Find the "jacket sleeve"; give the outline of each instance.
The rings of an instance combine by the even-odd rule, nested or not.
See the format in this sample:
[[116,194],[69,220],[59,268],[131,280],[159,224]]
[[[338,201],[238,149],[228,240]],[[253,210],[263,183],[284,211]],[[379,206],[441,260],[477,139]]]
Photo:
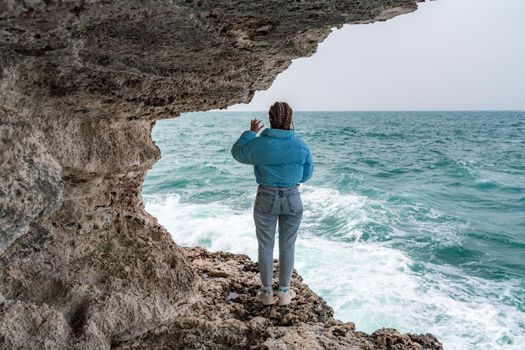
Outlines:
[[308,151],[306,160],[303,166],[303,176],[300,182],[303,183],[305,182],[311,178],[313,173],[313,162],[310,150],[309,150],[307,146],[307,151]]
[[256,138],[256,133],[250,130],[246,130],[241,134],[240,138],[236,141],[232,147],[231,151],[232,157],[241,163],[248,164],[253,164],[253,158],[250,141]]

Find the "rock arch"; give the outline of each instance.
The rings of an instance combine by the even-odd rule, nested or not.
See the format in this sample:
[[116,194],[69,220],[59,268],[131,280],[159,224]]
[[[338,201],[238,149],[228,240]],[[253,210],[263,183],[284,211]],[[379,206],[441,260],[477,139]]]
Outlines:
[[[302,339],[314,347],[337,340],[342,344],[371,344],[378,347],[394,342],[427,344],[428,348],[438,348],[432,336],[401,335],[393,330],[383,330],[374,337],[356,334],[350,325],[329,318],[331,309],[305,287],[305,291],[320,306],[294,318],[296,323],[285,332],[276,325],[272,334],[284,333],[274,343],[261,337],[272,317],[243,319],[241,315],[217,324],[215,319],[228,313],[209,300],[213,291],[202,292],[202,273],[212,261],[245,269],[254,268],[245,257],[225,254],[211,254],[196,248],[183,252],[156,220],[144,211],[140,192],[145,173],[161,155],[150,136],[155,120],[176,117],[182,112],[207,110],[250,101],[255,91],[268,88],[276,75],[286,69],[294,58],[311,55],[333,28],[348,23],[369,23],[416,10],[415,0],[301,1],[162,1],[44,0],[24,1],[7,0],[0,3],[0,144],[2,148],[0,194],[0,344],[1,348],[93,349],[157,347],[161,340],[174,346],[226,348],[265,344],[289,344]],[[233,283],[227,276],[209,287]],[[210,315],[203,304],[212,308]]]

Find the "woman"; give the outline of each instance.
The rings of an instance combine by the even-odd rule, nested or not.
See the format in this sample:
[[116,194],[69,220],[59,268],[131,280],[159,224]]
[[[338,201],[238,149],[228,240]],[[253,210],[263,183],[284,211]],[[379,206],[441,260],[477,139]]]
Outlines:
[[[312,156],[308,147],[299,137],[295,136],[292,119],[292,110],[286,102],[277,102],[269,109],[269,119],[271,128],[266,128],[257,138],[257,133],[262,129],[263,125],[259,119],[252,119],[250,131],[244,131],[240,137],[233,146],[231,152],[234,158],[241,163],[254,165],[254,171],[258,188],[253,213],[258,243],[258,259],[262,286],[255,299],[269,306],[276,302],[280,305],[288,305],[295,295],[294,291],[290,288],[290,284],[294,261],[295,243],[303,212],[303,207],[298,184],[305,182],[312,176],[313,168]],[[279,289],[275,299],[272,287],[274,239],[277,221],[279,225]]]

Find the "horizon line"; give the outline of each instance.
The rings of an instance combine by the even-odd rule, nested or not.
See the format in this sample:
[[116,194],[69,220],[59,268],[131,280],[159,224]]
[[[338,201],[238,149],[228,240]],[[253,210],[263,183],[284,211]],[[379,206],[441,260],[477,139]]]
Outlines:
[[[523,109],[454,109],[446,110],[448,109],[438,110],[398,110],[394,109],[390,110],[293,110],[293,112],[525,112],[525,108]],[[268,110],[257,110],[235,111],[228,111],[220,109],[216,109],[212,110],[203,111],[185,112],[181,113],[196,113],[213,112],[230,113],[234,112],[237,113],[264,112],[268,112]]]

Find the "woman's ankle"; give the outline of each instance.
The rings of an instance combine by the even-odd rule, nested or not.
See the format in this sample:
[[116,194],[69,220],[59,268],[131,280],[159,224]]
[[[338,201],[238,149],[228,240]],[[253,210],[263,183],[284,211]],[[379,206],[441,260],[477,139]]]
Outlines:
[[279,286],[279,291],[283,292],[287,292],[289,290],[289,286]]
[[270,286],[262,286],[261,289],[263,292],[270,293],[272,292],[272,287]]

